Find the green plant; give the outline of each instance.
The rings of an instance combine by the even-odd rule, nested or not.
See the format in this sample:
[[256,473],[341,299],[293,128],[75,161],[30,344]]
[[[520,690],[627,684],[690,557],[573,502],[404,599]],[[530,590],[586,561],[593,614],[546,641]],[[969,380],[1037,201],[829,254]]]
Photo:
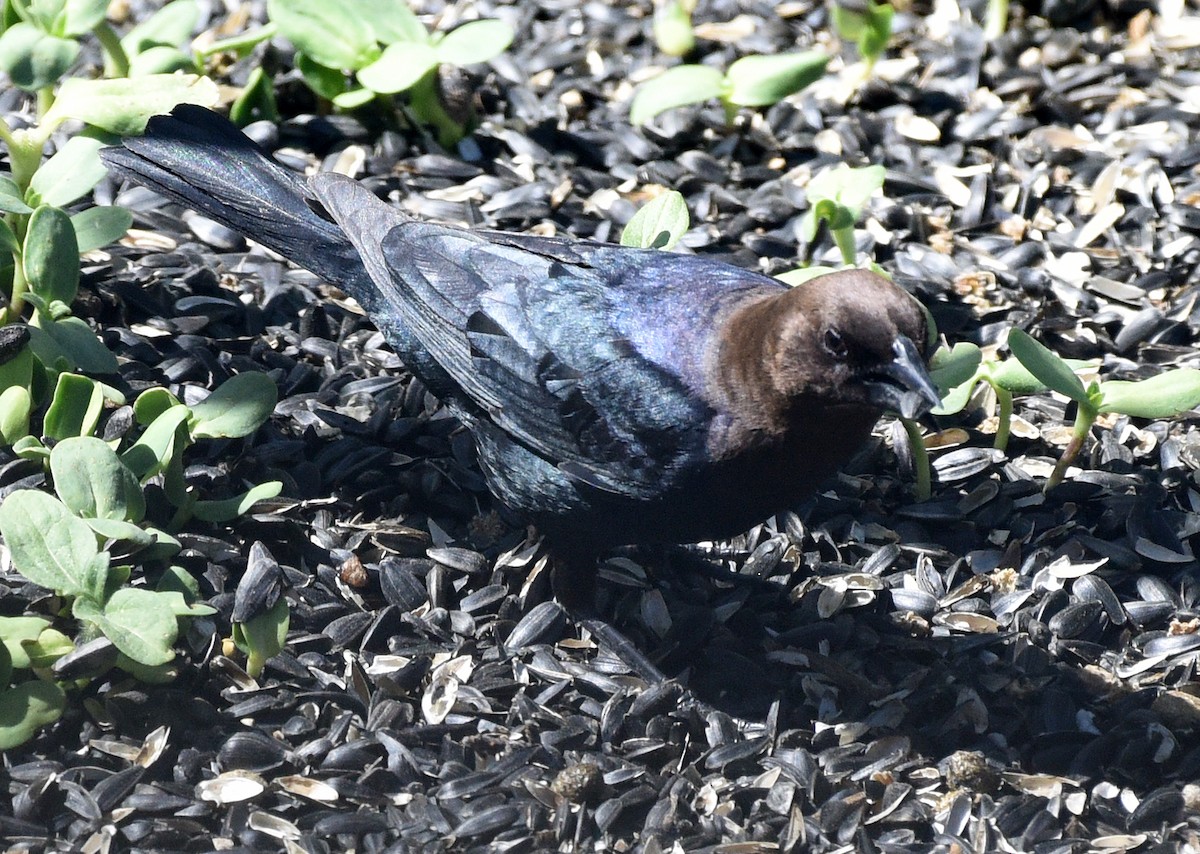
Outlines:
[[199,18],[199,8],[195,0],[174,0],[134,28],[123,38],[118,37],[106,19],[109,0],[5,0],[0,25],[0,67],[18,88],[38,93],[42,110],[48,109],[53,97],[53,88],[70,70],[79,58],[82,38],[89,34],[95,36],[104,52],[106,77],[140,76],[186,69],[195,70],[195,61],[179,48],[190,38]]
[[640,85],[631,103],[630,120],[635,126],[644,124],[660,113],[670,109],[717,99],[724,105],[727,121],[732,122],[739,108],[769,106],[803,89],[824,75],[829,56],[819,51],[804,51],[771,56],[751,55],[734,61],[725,73],[706,65],[679,65]]
[[653,31],[656,44],[661,52],[671,56],[681,57],[690,52],[695,46],[695,37],[691,17],[695,7],[695,0],[664,0],[656,6],[653,21]]
[[283,595],[283,571],[260,541],[251,546],[246,570],[237,588],[232,616],[232,641],[247,657],[247,673],[253,678],[259,677],[267,660],[276,655],[283,649],[290,620],[290,609]]
[[815,240],[821,222],[826,224],[841,254],[844,266],[852,266],[857,263],[854,228],[871,196],[883,188],[885,169],[879,165],[855,168],[840,163],[837,167],[823,171],[810,181],[806,189],[808,208],[801,221],[799,228],[801,239],[810,244]]
[[1047,490],[1061,483],[1067,469],[1078,455],[1089,432],[1099,415],[1106,413],[1114,413],[1143,418],[1169,418],[1200,405],[1200,370],[1189,368],[1174,369],[1140,381],[1093,381],[1085,387],[1069,363],[1019,329],[1012,329],[1007,341],[1013,355],[1046,387],[1067,397],[1077,404],[1077,413],[1073,426],[1071,440],[1046,483]]
[[689,213],[683,196],[676,191],[670,190],[660,194],[638,210],[622,230],[620,245],[639,248],[670,249],[676,245],[690,225]]
[[[0,505],[0,532],[16,570],[29,580],[59,594],[79,628],[74,643],[41,616],[0,626],[11,657],[13,643],[27,645],[31,638],[46,638],[36,667],[47,667],[68,652],[103,635],[118,651],[112,663],[146,681],[167,679],[180,619],[212,613],[212,609],[195,603],[199,591],[183,569],[168,568],[155,588],[129,585],[135,564],[170,559],[181,547],[171,534],[147,522],[144,486],[157,478],[176,512],[166,528],[174,530],[190,517],[225,522],[280,491],[280,482],[263,483],[230,500],[203,500],[183,480],[185,448],[202,438],[235,438],[249,435],[268,418],[278,396],[273,382],[263,374],[236,374],[198,405],[184,406],[164,389],[152,389],[139,396],[133,411],[145,430],[123,450],[91,435],[98,425],[104,398],[120,396],[84,376],[62,373],[45,418],[45,435],[56,440],[51,449],[31,435],[19,440],[13,449],[24,458],[44,462],[53,485],[54,495],[33,488],[14,491]],[[38,676],[36,680],[0,683],[0,745],[15,738],[19,743],[62,711],[61,689]]]
[[831,0],[831,19],[840,39],[855,43],[869,70],[884,52],[891,36],[894,7],[887,2],[876,3],[871,0]]
[[335,5],[322,0],[268,0],[269,25],[248,36],[211,45],[209,50],[228,49],[244,50],[278,32],[296,47],[295,65],[310,89],[345,110],[365,105],[381,96],[407,92],[410,109],[418,121],[434,126],[442,146],[452,146],[472,128],[476,119],[468,101],[464,106],[467,114],[459,116],[457,108],[448,110],[439,89],[439,69],[443,66],[464,66],[486,62],[506,50],[513,38],[512,28],[497,19],[466,22],[448,32],[429,32],[404,2],[388,0],[349,0]]

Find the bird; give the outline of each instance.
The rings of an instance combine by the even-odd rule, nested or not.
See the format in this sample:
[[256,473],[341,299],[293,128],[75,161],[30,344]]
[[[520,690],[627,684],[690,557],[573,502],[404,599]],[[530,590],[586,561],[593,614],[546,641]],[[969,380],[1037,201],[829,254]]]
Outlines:
[[348,176],[321,171],[306,179],[275,161],[225,118],[203,107],[182,105],[149,121],[144,133],[100,152],[110,170],[223,224],[309,270],[356,299],[408,368],[472,433],[487,486],[504,505],[534,525],[563,569],[553,574],[555,595],[580,613],[587,608],[597,556],[618,546],[687,543],[732,537],[809,496],[862,446],[884,411],[917,418],[940,401],[924,362],[930,336],[927,313],[913,296],[885,277],[864,269],[840,269],[792,287],[759,273],[699,255],[625,247],[587,240],[455,227],[415,219]]

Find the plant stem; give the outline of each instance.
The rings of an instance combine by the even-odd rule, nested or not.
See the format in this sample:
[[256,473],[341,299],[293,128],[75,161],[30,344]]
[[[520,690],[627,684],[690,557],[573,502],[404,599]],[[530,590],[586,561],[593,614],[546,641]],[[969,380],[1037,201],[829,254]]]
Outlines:
[[1048,491],[1062,482],[1068,468],[1081,451],[1088,434],[1098,415],[1098,410],[1092,405],[1080,403],[1073,426],[1072,437],[1050,476],[1045,484],[1044,491]]
[[1011,430],[1011,422],[1013,414],[1013,396],[1011,392],[997,385],[992,385],[999,406],[997,430],[994,442],[994,448],[1006,452]]
[[92,30],[98,40],[105,54],[105,77],[128,77],[130,65],[128,57],[116,33],[107,22],[103,21]]
[[921,501],[928,500],[931,496],[931,481],[929,455],[923,441],[920,425],[914,420],[901,417],[900,421],[908,436],[912,454],[916,480],[915,485],[916,500]]
[[831,232],[843,258],[843,263],[847,266],[854,266],[857,254],[854,236],[853,226],[843,228],[830,228]]
[[1008,0],[988,0],[985,20],[984,35],[987,40],[994,40],[1002,36],[1007,28],[1008,20]]

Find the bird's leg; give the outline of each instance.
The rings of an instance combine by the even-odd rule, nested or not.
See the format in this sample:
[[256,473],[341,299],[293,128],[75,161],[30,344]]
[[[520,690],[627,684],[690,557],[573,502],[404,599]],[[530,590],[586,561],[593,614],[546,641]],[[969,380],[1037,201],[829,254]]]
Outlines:
[[659,683],[667,681],[668,677],[621,632],[597,614],[596,603],[596,562],[594,553],[561,552],[555,555],[551,579],[553,593],[572,619],[596,638],[598,642],[607,647],[638,675],[650,682]]

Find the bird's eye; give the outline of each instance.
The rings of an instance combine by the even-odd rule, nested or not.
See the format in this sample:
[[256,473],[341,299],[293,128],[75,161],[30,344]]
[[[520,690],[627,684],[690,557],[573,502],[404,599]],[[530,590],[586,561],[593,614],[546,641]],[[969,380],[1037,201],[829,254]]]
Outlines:
[[844,359],[848,354],[846,343],[840,334],[834,329],[830,328],[825,331],[823,338],[823,344],[828,353],[839,359]]

